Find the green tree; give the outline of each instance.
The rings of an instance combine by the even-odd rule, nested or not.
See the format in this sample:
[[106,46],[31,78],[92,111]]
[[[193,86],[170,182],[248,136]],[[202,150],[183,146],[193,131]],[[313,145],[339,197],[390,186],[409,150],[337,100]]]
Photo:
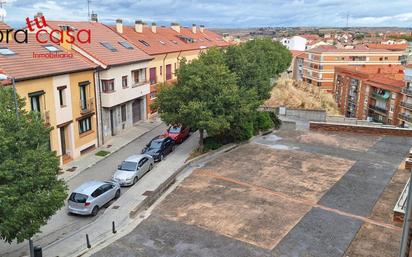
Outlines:
[[0,235],[1,239],[10,243],[14,240],[20,242],[31,237],[40,231],[40,229],[54,213],[64,205],[67,189],[64,182],[57,179],[59,167],[59,161],[56,153],[49,150],[49,137],[50,129],[46,128],[42,120],[34,113],[28,113],[24,111],[24,101],[19,98],[19,117],[16,116],[13,94],[11,88],[0,87]]
[[199,149],[203,150],[204,131],[210,136],[220,135],[224,130],[228,129],[235,118],[239,107],[240,99],[236,75],[229,70],[224,61],[223,53],[219,49],[213,48],[204,53],[203,52],[197,60],[193,60],[190,64],[183,61],[177,73],[177,82],[175,86],[169,87],[164,86],[160,90],[154,107],[157,108],[163,121],[169,124],[181,123],[195,129],[199,129],[200,135]]
[[225,52],[225,61],[231,71],[237,74],[239,78],[238,85],[242,88],[250,89],[256,91],[259,100],[261,104],[270,97],[271,90],[273,86],[271,79],[276,78],[281,73],[287,70],[291,63],[292,57],[289,51],[278,42],[274,42],[270,39],[254,39],[238,46],[229,46]]

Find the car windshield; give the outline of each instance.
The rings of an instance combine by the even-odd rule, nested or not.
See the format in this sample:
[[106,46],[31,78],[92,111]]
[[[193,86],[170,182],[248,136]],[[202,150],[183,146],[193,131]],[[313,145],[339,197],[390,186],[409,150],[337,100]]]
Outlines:
[[69,200],[73,202],[80,203],[85,203],[88,198],[88,196],[83,194],[77,193],[72,193],[70,196]]
[[149,148],[154,149],[160,149],[163,141],[163,139],[156,139],[158,140],[154,140],[150,143]]
[[181,127],[170,127],[169,129],[169,133],[174,134],[179,134],[181,131]]
[[135,162],[133,162],[123,161],[119,169],[125,171],[135,171],[137,166],[137,163]]

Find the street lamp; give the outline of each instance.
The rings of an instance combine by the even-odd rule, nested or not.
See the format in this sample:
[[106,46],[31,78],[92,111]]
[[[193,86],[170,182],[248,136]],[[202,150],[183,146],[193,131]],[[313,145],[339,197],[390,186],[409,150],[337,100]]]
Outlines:
[[18,118],[19,114],[19,108],[17,98],[16,88],[15,79],[14,77],[10,77],[4,74],[1,74],[0,72],[0,81],[9,80],[11,80],[12,81],[13,89],[14,100],[16,112],[16,115]]

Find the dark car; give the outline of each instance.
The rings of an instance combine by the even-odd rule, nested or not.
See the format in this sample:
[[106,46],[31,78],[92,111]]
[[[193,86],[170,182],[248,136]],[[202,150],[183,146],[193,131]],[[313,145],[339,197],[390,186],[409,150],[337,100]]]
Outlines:
[[186,127],[182,126],[172,126],[170,127],[169,127],[165,134],[166,137],[169,137],[173,139],[174,140],[176,144],[179,144],[189,137],[190,129]]
[[166,137],[158,136],[151,140],[151,141],[142,151],[143,154],[147,154],[153,157],[155,161],[159,161],[163,160],[165,156],[172,152],[174,150],[175,144],[174,140],[170,137]]

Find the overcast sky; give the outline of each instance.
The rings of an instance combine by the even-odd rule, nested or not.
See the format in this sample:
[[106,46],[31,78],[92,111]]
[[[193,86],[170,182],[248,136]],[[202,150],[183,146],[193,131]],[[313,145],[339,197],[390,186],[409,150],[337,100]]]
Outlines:
[[[349,12],[349,26],[389,26],[412,27],[412,0],[256,0],[250,1],[234,0],[118,0],[92,0],[90,8],[98,14],[100,21],[112,23],[118,18],[122,18],[127,23],[139,19],[149,22],[155,21],[161,25],[167,25],[175,21],[187,26],[193,23],[203,24],[208,27],[234,27],[297,26],[346,26],[346,17]],[[6,22],[16,26],[22,25],[25,17],[31,17],[40,10],[49,20],[87,20],[87,0],[7,0],[5,7],[7,13]]]

